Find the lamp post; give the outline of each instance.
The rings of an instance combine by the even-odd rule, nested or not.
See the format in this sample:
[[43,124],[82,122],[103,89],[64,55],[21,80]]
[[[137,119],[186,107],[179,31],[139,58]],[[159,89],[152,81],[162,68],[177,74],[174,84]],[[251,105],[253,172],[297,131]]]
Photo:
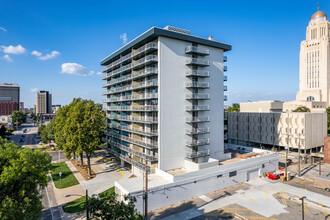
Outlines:
[[298,199],[302,201],[302,220],[304,220],[304,199],[306,199],[306,197],[304,196]]

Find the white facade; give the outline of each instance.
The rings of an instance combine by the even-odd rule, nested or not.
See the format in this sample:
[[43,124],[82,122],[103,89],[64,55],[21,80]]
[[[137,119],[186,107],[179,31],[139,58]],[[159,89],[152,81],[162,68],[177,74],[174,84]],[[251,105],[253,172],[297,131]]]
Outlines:
[[105,89],[108,122],[111,129],[108,133],[109,137],[109,146],[114,154],[130,165],[134,174],[139,175],[145,168],[146,163],[153,173],[157,169],[165,171],[186,167],[196,170],[213,165],[224,157],[223,134],[223,107],[224,97],[223,93],[225,89],[223,83],[225,79],[224,74],[226,68],[223,63],[225,59],[223,55],[224,51],[230,50],[231,46],[214,41],[191,36],[188,31],[176,32],[177,29],[167,29],[152,28],[105,59],[100,63],[106,66],[103,71],[108,74],[102,79],[106,80]]
[[301,149],[310,149],[320,147],[324,145],[324,138],[327,134],[327,113],[321,113],[300,112],[276,113],[254,113],[228,112],[228,143],[233,143],[243,145],[266,145],[283,147],[287,145],[291,148],[298,148],[300,143]]
[[330,24],[325,13],[321,11],[317,11],[311,18],[306,30],[306,40],[301,42],[299,80],[299,90],[296,99],[298,101],[309,101],[324,102],[327,108],[330,104],[330,43],[329,39],[330,35]]

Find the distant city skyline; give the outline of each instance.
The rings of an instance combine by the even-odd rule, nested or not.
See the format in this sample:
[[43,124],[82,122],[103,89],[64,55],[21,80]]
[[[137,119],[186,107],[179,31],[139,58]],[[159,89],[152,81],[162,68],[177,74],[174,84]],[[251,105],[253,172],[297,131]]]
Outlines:
[[[154,26],[163,28],[167,25],[190,30],[191,34],[205,38],[212,35],[216,41],[227,43],[233,46],[232,50],[228,54],[228,80],[227,105],[237,102],[278,99],[284,101],[294,100],[299,82],[299,52],[300,42],[305,39],[305,32],[310,18],[317,9],[317,1],[290,1],[270,1],[261,3],[257,1],[234,1],[184,2],[166,3],[175,6],[164,10],[164,5],[159,5],[152,1],[143,3],[133,2],[125,6],[119,2],[110,2],[102,1],[97,3],[85,2],[77,5],[73,2],[59,1],[53,3],[41,1],[25,2],[4,0],[0,9],[0,83],[18,83],[21,88],[21,101],[25,102],[25,107],[33,107],[36,99],[36,90],[47,90],[53,94],[53,102],[63,105],[68,104],[75,96],[94,100],[101,103],[102,99],[102,85],[100,60],[124,44],[138,36],[141,32]],[[320,2],[320,10],[330,14],[330,5],[324,0]],[[127,13],[122,14],[122,6]]]

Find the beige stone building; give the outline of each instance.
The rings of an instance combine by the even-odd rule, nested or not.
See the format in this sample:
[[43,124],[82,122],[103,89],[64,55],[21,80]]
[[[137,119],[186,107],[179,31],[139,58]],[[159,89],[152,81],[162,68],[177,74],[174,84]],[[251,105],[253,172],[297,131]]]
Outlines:
[[276,147],[283,147],[287,145],[291,148],[297,148],[300,143],[301,149],[306,149],[306,150],[323,146],[323,139],[327,134],[327,117],[326,113],[296,113],[298,112],[290,113],[255,113],[233,112],[228,112],[228,143],[249,146],[259,146],[264,145]]
[[296,101],[284,103],[284,111],[290,111],[301,105],[309,107],[314,112],[324,111],[326,107],[330,106],[330,43],[329,39],[330,35],[330,24],[328,21],[327,15],[323,12],[318,10],[317,12],[312,15],[306,30],[306,40],[301,41],[299,74],[299,91],[297,92]]
[[48,114],[52,113],[52,94],[51,94],[47,91],[41,91],[37,93],[37,97],[35,106],[36,112],[36,114]]
[[240,103],[240,112],[282,112],[283,106],[283,102],[276,100],[271,100],[269,101],[264,101],[250,102]]

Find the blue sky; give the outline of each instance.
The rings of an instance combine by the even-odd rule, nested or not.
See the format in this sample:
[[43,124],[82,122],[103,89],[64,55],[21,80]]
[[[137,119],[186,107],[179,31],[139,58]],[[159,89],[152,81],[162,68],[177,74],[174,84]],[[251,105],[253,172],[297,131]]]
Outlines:
[[[89,98],[101,103],[102,97],[102,84],[99,61],[123,45],[123,39],[119,36],[126,34],[128,42],[153,26],[162,27],[169,25],[190,30],[192,35],[203,37],[214,36],[214,40],[227,43],[232,45],[232,51],[228,52],[228,83],[228,104],[235,102],[276,99],[286,101],[295,99],[295,95],[298,89],[299,59],[299,53],[300,41],[305,40],[305,31],[310,17],[316,10],[317,1],[307,0],[288,0],[248,1],[244,0],[190,1],[81,1],[76,0],[38,1],[0,0],[0,82],[17,83],[21,86],[21,99],[27,107],[33,107],[36,90],[49,90],[53,95],[53,104],[67,104],[75,97]],[[320,0],[320,9],[330,15],[330,3],[326,0]]]

